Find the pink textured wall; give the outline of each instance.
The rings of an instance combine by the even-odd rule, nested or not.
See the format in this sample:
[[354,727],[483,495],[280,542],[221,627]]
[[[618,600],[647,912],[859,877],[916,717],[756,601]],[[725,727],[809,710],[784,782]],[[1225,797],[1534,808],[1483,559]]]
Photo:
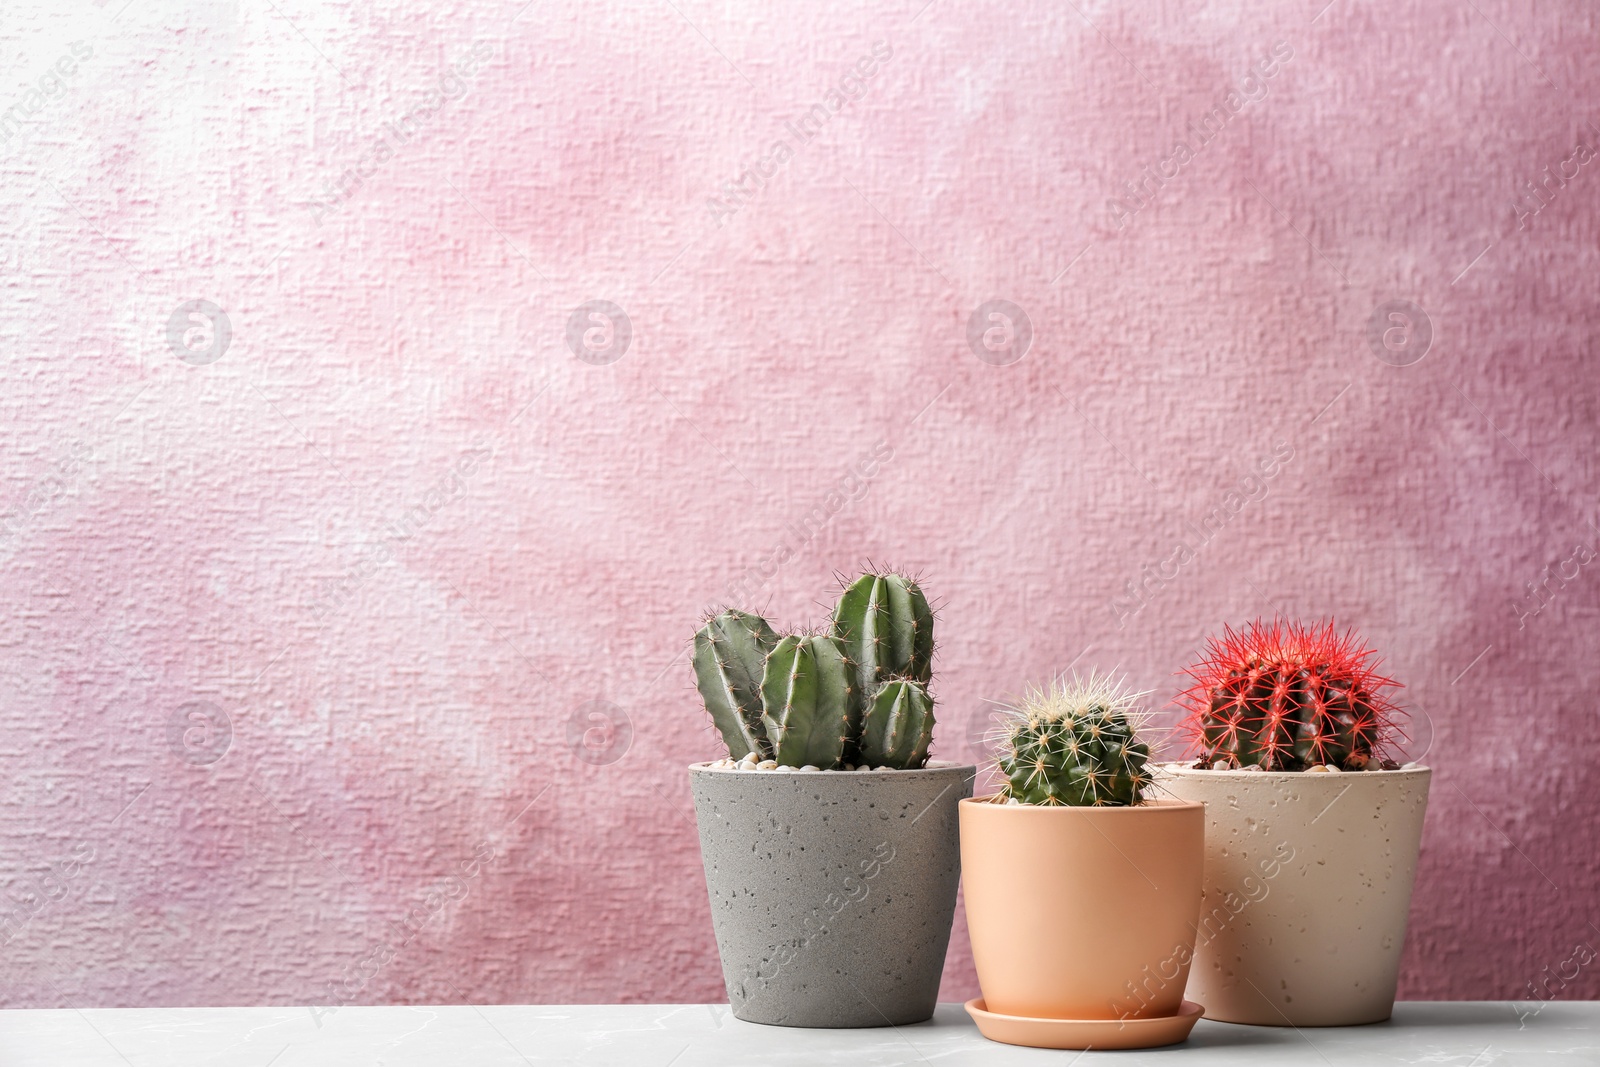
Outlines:
[[[968,758],[985,703],[1068,665],[1120,667],[1164,701],[1207,631],[1261,613],[1336,614],[1378,643],[1421,716],[1417,747],[1437,769],[1401,992],[1407,997],[1516,997],[1597,939],[1596,470],[1597,26],[1580,3],[1079,3],[703,3],[24,0],[4,13],[0,444],[0,796],[4,1005],[324,1002],[336,982],[357,1002],[720,1000],[721,990],[683,767],[715,753],[684,656],[697,613],[735,590],[783,626],[817,620],[838,571],[872,558],[919,570],[943,603],[938,756]],[[944,996],[976,989],[959,918]],[[422,927],[391,959],[373,952],[409,914]],[[1551,992],[1600,996],[1592,966]],[[1022,308],[1008,341],[990,300]]]

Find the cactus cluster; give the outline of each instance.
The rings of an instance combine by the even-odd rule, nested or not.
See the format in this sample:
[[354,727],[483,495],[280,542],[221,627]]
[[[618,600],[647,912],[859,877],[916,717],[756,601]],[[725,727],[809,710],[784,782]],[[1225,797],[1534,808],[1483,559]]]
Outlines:
[[1204,658],[1187,671],[1192,684],[1177,700],[1189,712],[1183,726],[1199,755],[1199,768],[1232,769],[1256,766],[1268,771],[1297,771],[1324,764],[1351,771],[1398,766],[1384,755],[1386,743],[1396,732],[1396,706],[1383,692],[1400,684],[1377,673],[1373,651],[1351,632],[1337,633],[1332,622],[1311,625],[1257,620],[1240,633],[1226,627],[1221,638],[1212,638]]
[[693,662],[698,690],[733,759],[773,760],[781,766],[834,769],[850,765],[916,769],[926,762],[935,719],[929,691],[933,645],[933,614],[917,582],[893,573],[863,575],[845,589],[833,612],[827,632],[780,636],[759,616],[729,609],[708,619],[696,635]]
[[1140,803],[1154,775],[1147,768],[1151,750],[1137,735],[1144,717],[1136,708],[1144,693],[1130,692],[1110,678],[1091,674],[1088,679],[1055,679],[1046,688],[1031,690],[1017,706],[1007,708],[991,739],[999,750],[998,767],[1005,778],[999,797],[1025,804],[1048,806],[1130,806]]

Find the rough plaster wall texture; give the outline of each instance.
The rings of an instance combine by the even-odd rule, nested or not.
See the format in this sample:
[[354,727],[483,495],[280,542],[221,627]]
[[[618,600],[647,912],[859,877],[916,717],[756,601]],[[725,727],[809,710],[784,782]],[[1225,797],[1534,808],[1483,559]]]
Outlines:
[[[1597,170],[1573,151],[1594,141],[1596,24],[1580,3],[1044,3],[747,5],[77,0],[8,4],[0,25],[9,79],[3,169],[0,617],[0,818],[5,1005],[722,1000],[684,767],[715,752],[685,658],[696,614],[736,588],[783,626],[817,620],[839,571],[872,557],[922,571],[943,603],[938,756],[972,759],[987,704],[1068,665],[1119,667],[1163,701],[1208,631],[1261,613],[1336,614],[1380,646],[1419,714],[1414,749],[1437,768],[1402,984],[1404,997],[1521,997],[1595,939],[1597,797],[1594,298]],[[959,915],[942,995],[968,997],[976,986]],[[1032,340],[985,317],[995,298],[1024,309]],[[1600,996],[1593,966],[1542,993]]]

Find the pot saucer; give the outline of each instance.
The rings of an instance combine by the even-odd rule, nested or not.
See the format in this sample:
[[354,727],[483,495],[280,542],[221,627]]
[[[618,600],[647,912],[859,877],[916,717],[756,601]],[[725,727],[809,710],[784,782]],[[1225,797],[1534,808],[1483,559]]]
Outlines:
[[987,1011],[982,997],[966,1001],[965,1008],[984,1037],[997,1042],[1041,1048],[1080,1050],[1140,1049],[1174,1044],[1184,1041],[1204,1012],[1202,1005],[1184,1000],[1176,1015],[1141,1019],[1073,1020],[1010,1016]]

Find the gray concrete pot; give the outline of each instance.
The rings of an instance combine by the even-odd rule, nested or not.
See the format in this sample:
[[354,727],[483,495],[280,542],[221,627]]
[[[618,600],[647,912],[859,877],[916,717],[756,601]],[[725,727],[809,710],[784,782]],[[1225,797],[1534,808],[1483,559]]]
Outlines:
[[958,802],[972,794],[975,766],[935,764],[920,770],[799,772],[726,770],[699,763],[689,768],[713,922],[731,1007],[736,1017],[750,1022],[803,1027],[872,1027],[922,1022],[933,1015],[950,932],[960,873]]

